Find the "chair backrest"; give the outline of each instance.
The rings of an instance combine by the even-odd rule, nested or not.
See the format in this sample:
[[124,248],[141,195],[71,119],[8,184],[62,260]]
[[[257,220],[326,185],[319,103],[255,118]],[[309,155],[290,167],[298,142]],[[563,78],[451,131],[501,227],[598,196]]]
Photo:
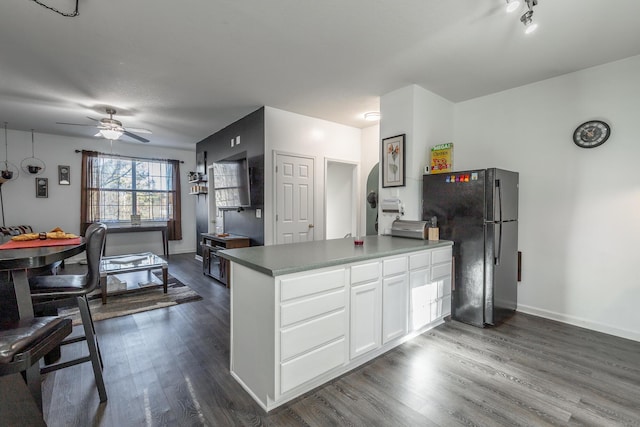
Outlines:
[[100,276],[100,264],[106,240],[106,234],[107,228],[105,224],[101,223],[92,223],[87,229],[85,233],[87,266],[88,266],[86,287],[92,290],[98,287]]

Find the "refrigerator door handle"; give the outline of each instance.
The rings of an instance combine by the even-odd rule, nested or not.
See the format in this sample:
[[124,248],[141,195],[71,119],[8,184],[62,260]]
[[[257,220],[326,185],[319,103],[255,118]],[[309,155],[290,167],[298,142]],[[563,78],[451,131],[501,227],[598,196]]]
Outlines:
[[502,190],[501,183],[499,179],[495,179],[495,185],[497,192],[498,211],[499,217],[495,219],[498,222],[502,222]]
[[[498,241],[496,246],[495,240],[494,240],[494,265],[500,265],[501,258],[502,240],[502,189],[500,179],[495,179],[495,185],[497,192],[497,196],[498,212],[499,216],[496,220],[497,223],[499,223],[498,236]],[[497,256],[495,250],[497,245]],[[495,239],[495,233],[494,234],[494,239]]]
[[[494,265],[500,265],[501,260],[502,244],[502,238],[503,224],[501,221],[498,225],[498,240],[497,245],[494,239],[494,243]],[[497,257],[495,251],[495,250],[496,246],[497,246]],[[495,232],[494,234],[494,238],[495,240]]]

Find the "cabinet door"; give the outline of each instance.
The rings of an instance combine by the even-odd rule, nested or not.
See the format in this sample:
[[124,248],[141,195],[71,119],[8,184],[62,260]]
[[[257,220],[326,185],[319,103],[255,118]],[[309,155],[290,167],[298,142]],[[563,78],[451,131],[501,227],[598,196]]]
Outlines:
[[351,287],[351,309],[350,318],[351,322],[350,329],[350,358],[352,359],[367,352],[380,347],[381,343],[380,321],[381,315],[380,293],[381,283],[379,279],[377,281]]
[[430,277],[430,269],[426,268],[410,272],[410,315],[411,331],[417,330],[431,322],[431,302],[437,298],[437,285],[431,282]]
[[382,295],[382,339],[384,344],[396,338],[404,336],[407,332],[408,310],[409,303],[408,300],[408,284],[407,273],[388,278],[383,278]]

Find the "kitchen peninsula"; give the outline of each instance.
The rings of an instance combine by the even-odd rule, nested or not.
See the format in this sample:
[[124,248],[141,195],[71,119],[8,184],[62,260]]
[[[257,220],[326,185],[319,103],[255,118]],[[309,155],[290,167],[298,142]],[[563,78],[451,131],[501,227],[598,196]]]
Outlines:
[[232,375],[266,411],[270,410],[370,360],[417,335],[442,323],[444,317],[450,315],[452,256],[452,242],[418,240],[386,236],[366,236],[362,246],[356,246],[351,238],[225,250],[218,253],[232,263],[231,304],[230,369]]

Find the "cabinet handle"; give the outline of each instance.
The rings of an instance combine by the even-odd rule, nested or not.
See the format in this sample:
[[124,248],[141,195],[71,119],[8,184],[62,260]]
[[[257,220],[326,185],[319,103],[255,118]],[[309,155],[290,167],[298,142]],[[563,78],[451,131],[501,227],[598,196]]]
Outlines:
[[314,225],[313,224],[309,224],[308,227],[309,229],[314,228]]

